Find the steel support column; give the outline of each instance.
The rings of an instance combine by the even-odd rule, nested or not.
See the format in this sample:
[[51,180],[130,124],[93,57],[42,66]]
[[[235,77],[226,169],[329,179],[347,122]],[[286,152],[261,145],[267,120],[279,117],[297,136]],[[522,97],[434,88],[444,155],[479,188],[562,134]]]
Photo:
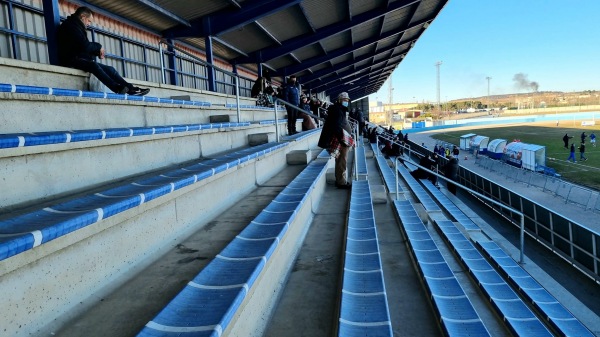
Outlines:
[[170,84],[173,85],[178,86],[179,84],[178,67],[176,53],[176,49],[173,47],[175,43],[176,42],[170,39],[167,39],[168,44],[167,47],[169,53],[167,54],[168,64],[170,69],[173,69],[169,73]]
[[205,37],[205,44],[206,60],[208,64],[207,68],[208,80],[208,87],[209,91],[216,92],[215,73],[213,66],[214,61],[213,56],[212,36]]
[[48,55],[50,64],[55,65],[59,65],[58,54],[57,29],[60,23],[60,16],[59,9],[58,0],[43,0],[42,3],[43,3],[44,21],[46,33]]

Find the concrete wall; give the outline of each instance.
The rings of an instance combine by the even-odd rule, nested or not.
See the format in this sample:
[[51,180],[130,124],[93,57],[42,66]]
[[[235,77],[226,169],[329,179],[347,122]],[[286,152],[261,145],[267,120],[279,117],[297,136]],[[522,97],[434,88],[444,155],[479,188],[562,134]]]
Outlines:
[[[76,69],[5,58],[0,58],[0,73],[2,74],[1,83],[70,89],[89,91],[101,91],[110,92],[90,74]],[[188,95],[195,100],[210,102],[216,105],[232,104],[236,104],[236,96],[212,92],[205,90],[200,90],[153,82],[149,82],[137,80],[125,79],[136,85],[151,88],[149,96],[165,98],[176,95],[177,96]],[[254,105],[257,100],[247,97],[240,97],[240,105]]]
[[11,178],[0,180],[0,190],[12,192],[0,194],[0,208],[6,211],[11,209],[40,203],[50,199],[109,184],[114,181],[205,157],[209,157],[224,151],[240,148],[248,145],[248,135],[265,132],[274,132],[274,126],[253,125],[234,129],[215,129],[148,136],[142,136],[50,145],[26,147],[0,150],[0,176]]

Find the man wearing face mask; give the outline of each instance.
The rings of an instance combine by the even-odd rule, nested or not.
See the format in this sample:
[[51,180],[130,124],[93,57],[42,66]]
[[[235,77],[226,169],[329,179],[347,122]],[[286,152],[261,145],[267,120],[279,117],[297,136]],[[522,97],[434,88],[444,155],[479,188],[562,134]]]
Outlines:
[[350,137],[351,129],[347,117],[348,107],[350,100],[348,93],[342,91],[339,95],[335,103],[328,108],[327,115],[319,141],[318,146],[327,150],[336,160],[335,170],[336,186],[341,189],[349,189],[351,186],[346,177],[347,165],[347,155],[350,148],[354,145],[354,140]]

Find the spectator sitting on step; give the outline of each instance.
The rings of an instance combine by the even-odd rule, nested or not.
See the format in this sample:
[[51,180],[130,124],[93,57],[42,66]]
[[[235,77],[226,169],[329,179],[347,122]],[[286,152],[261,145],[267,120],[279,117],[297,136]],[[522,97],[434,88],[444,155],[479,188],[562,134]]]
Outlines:
[[62,66],[79,69],[93,74],[105,85],[111,90],[116,93],[134,95],[146,95],[151,90],[141,88],[134,86],[123,79],[118,73],[114,67],[95,62],[96,56],[103,60],[105,56],[105,50],[102,45],[96,42],[90,42],[88,38],[86,29],[93,21],[93,13],[88,7],[79,7],[74,14],[70,15],[58,28],[57,33],[59,64]]
[[265,88],[267,87],[266,80],[264,77],[259,77],[255,82],[251,90],[251,97],[253,98],[257,98],[260,94],[265,92]]
[[[421,157],[418,164],[426,169],[431,170],[433,165],[436,163],[433,160],[430,156],[431,155],[428,155]],[[430,173],[419,167],[415,170],[411,171],[411,175],[416,179],[428,179],[430,175]]]

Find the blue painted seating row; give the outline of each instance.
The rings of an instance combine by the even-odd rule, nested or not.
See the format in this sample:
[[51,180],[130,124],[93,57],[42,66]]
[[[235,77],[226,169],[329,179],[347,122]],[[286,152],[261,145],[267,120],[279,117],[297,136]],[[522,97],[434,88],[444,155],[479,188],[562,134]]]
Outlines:
[[366,175],[368,174],[365,150],[364,146],[358,146],[356,149],[357,156],[356,161],[357,159],[357,174],[360,175]]
[[76,97],[91,98],[95,99],[99,98],[103,99],[120,100],[170,104],[195,106],[202,107],[210,107],[212,103],[202,101],[180,100],[168,98],[162,98],[147,96],[135,96],[124,94],[85,91],[69,89],[32,86],[8,84],[6,83],[0,83],[0,92],[45,95],[69,97]]
[[232,318],[283,238],[292,222],[319,178],[325,171],[327,161],[313,161],[231,242],[155,317],[142,330],[137,336],[193,336],[197,337],[212,336],[220,336],[227,328]]
[[[275,122],[275,120],[263,120],[258,123],[261,125],[273,125]],[[277,122],[279,124],[287,124],[287,119],[278,119]]]
[[384,181],[389,193],[396,193],[397,189],[400,191],[403,189],[400,186],[396,184],[396,179],[395,174],[392,168],[388,165],[388,161],[383,156],[379,155],[375,151],[375,158]]
[[343,337],[376,336],[393,336],[385,288],[376,228],[369,184],[367,180],[353,182],[352,184],[346,244],[340,314],[338,330],[338,336]]
[[27,133],[4,134],[0,134],[0,149],[4,148],[27,147],[32,146],[56,144],[119,138],[123,138],[150,135],[175,133],[214,129],[228,128],[250,126],[251,122],[226,122],[224,123],[192,124],[145,127],[117,128],[86,130]]
[[467,216],[443,193],[428,180],[422,179],[421,181],[425,187],[451,216],[455,221],[460,223],[466,230],[481,230],[481,228],[477,225]]
[[502,274],[506,276],[511,284],[523,295],[550,324],[554,330],[558,332],[560,336],[576,336],[581,337],[594,336],[594,334],[589,330],[551,294],[543,287],[513,259],[493,241],[486,242],[477,242],[477,244]]
[[398,171],[412,191],[415,196],[427,211],[441,211],[439,206],[431,197],[414,177],[410,173],[407,168],[403,165],[398,165]]
[[436,223],[442,235],[448,242],[470,274],[491,303],[493,307],[510,329],[516,336],[554,336],[519,296],[514,292],[512,288],[488,262],[474,245],[462,233],[450,220],[438,220]]
[[313,135],[313,134],[321,131],[321,129],[313,129],[307,131],[299,132],[296,134],[290,136],[290,135],[282,137],[282,139],[287,140],[296,140],[296,141],[304,139]]
[[434,307],[447,336],[491,336],[478,314],[442,255],[410,201],[403,201],[395,200],[394,205],[401,222],[420,274],[426,286]]
[[184,187],[198,182],[234,167],[249,160],[263,156],[287,145],[287,143],[270,143],[244,149],[213,159],[203,160],[185,167],[172,170],[155,176],[143,178],[130,183],[87,195],[0,221],[0,260],[3,260],[79,229],[93,224],[101,220],[125,211]]
[[375,143],[370,143],[372,150],[375,156],[376,156],[381,154],[378,148],[377,149],[377,144]]
[[[249,105],[241,104],[238,106],[242,109],[250,109],[269,110],[274,110],[274,107],[268,107],[253,105]],[[227,108],[237,108],[237,104],[230,103],[226,103],[225,106]],[[285,110],[284,108],[280,106],[278,109],[280,111]]]
[[320,159],[327,159],[331,158],[331,155],[326,151],[328,150],[324,149],[319,153],[317,158]]

